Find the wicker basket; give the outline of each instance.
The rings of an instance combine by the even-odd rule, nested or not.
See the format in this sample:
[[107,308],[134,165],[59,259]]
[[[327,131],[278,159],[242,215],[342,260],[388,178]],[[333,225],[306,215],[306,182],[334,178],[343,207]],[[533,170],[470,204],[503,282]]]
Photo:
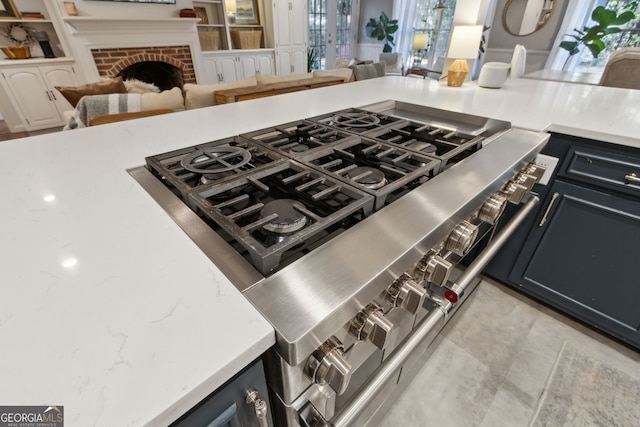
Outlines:
[[258,30],[246,31],[232,30],[230,32],[234,50],[235,49],[256,49],[260,48],[261,42],[262,31]]
[[10,59],[27,59],[31,57],[30,52],[30,47],[2,47],[1,49],[4,54]]
[[204,51],[213,51],[221,49],[221,43],[220,34],[218,30],[212,30],[210,31],[199,31],[198,34],[200,42],[201,48]]

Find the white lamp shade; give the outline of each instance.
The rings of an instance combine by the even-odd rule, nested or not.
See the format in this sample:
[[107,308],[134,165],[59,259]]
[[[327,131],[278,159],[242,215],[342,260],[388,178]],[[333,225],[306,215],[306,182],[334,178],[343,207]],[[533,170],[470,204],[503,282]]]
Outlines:
[[482,25],[474,25],[472,26],[455,26],[453,30],[447,56],[448,58],[463,59],[468,59],[477,58],[483,27]]
[[428,48],[427,47],[428,39],[428,35],[425,33],[417,33],[419,34],[415,34],[413,40],[412,49],[416,50],[420,50]]

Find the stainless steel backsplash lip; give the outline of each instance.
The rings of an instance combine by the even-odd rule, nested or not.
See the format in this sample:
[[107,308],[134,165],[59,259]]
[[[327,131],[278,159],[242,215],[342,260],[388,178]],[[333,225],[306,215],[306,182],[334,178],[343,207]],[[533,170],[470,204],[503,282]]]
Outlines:
[[381,113],[410,120],[414,120],[419,122],[448,129],[455,130],[468,135],[490,137],[497,135],[511,128],[511,124],[509,122],[473,115],[443,110],[422,105],[412,104],[394,100],[387,100],[359,107],[361,109]]
[[277,273],[246,290],[244,294],[276,329],[276,350],[290,365],[298,365],[319,345],[347,322],[365,305],[386,288],[396,276],[410,268],[420,257],[418,249],[425,250],[443,239],[457,222],[468,217],[492,192],[496,191],[540,151],[550,135],[511,128],[489,145],[383,209]]

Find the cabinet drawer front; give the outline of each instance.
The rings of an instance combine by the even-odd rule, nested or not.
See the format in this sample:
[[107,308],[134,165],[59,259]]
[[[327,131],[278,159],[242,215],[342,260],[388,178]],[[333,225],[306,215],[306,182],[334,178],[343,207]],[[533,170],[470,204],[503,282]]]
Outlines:
[[636,156],[630,154],[616,153],[590,148],[572,147],[558,175],[631,194],[640,195],[640,155]]

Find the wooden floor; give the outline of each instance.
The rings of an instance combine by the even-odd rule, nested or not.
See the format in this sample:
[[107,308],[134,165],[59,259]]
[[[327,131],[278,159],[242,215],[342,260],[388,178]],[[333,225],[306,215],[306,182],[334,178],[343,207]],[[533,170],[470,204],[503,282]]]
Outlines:
[[47,133],[56,132],[61,130],[61,128],[54,128],[41,130],[33,132],[21,132],[11,133],[8,126],[4,120],[0,120],[0,142],[32,136],[39,135]]
[[30,136],[28,132],[11,133],[5,121],[4,120],[0,120],[0,141],[5,141],[13,139],[21,138],[25,137]]

